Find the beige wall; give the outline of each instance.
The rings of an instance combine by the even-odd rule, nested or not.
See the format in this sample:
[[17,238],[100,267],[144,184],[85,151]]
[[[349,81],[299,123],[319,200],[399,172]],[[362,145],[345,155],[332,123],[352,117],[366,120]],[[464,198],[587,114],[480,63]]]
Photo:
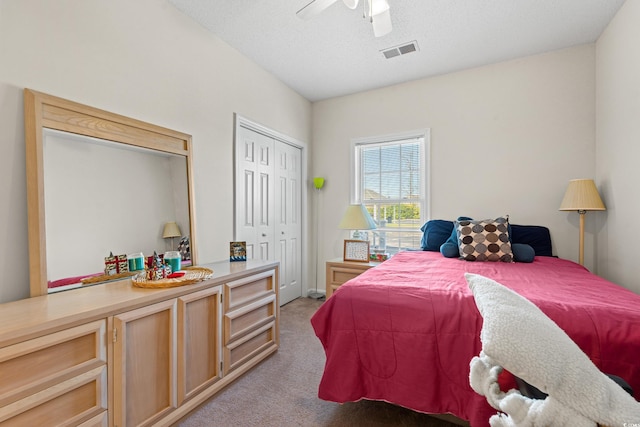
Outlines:
[[635,235],[632,229],[640,210],[640,167],[640,51],[637,44],[640,39],[640,1],[628,0],[622,7],[599,39],[596,46],[596,87],[597,123],[596,132],[597,178],[607,210],[600,218],[602,231],[598,236],[598,269],[604,276],[633,290],[640,294],[639,265],[633,254]]
[[640,292],[632,259],[621,255],[627,227],[638,203],[633,179],[638,137],[640,56],[634,44],[640,34],[633,24],[640,18],[639,2],[626,2],[596,45],[587,45],[315,103],[311,104],[163,0],[112,0],[108,2],[73,0],[1,0],[0,5],[0,144],[3,154],[0,160],[0,229],[1,259],[0,303],[28,296],[26,206],[22,88],[31,88],[192,134],[194,139],[196,208],[199,254],[203,262],[226,257],[226,243],[232,239],[232,147],[234,111],[301,141],[312,141],[311,174],[327,177],[327,184],[319,196],[320,229],[319,286],[324,286],[323,261],[341,255],[344,233],[336,228],[349,199],[349,146],[351,139],[431,128],[431,217],[452,219],[461,214],[485,218],[510,213],[513,223],[546,225],[551,229],[556,255],[577,260],[578,215],[557,210],[568,179],[583,177],[595,177],[609,210],[587,214],[586,266],[608,278]]
[[228,257],[228,243],[233,237],[232,149],[234,112],[301,141],[310,142],[311,107],[309,102],[177,10],[165,0],[120,0],[98,1],[74,0],[1,0],[0,5],[0,143],[3,154],[0,158],[0,240],[0,272],[0,303],[28,296],[28,261],[22,88],[26,87],[184,132],[193,135],[198,254],[202,263]]
[[[543,225],[550,228],[556,255],[574,260],[578,258],[578,214],[557,211],[569,179],[595,176],[595,45],[586,45],[540,55],[315,103],[312,108],[313,138],[312,172],[327,179],[321,195],[320,218],[321,245],[319,263],[342,254],[342,241],[347,234],[336,227],[349,201],[350,141],[355,138],[383,135],[425,128],[431,128],[431,218],[453,219],[461,215],[483,218],[509,214],[513,223]],[[592,269],[595,265],[593,236],[596,224],[588,217],[585,264]],[[325,277],[321,271],[321,284]]]

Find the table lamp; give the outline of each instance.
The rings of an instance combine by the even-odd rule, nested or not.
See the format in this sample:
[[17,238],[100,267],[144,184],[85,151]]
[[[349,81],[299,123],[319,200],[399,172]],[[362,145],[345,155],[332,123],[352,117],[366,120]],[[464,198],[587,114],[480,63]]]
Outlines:
[[365,237],[359,230],[368,230],[376,228],[376,224],[364,205],[360,204],[352,204],[347,209],[339,225],[340,229],[354,230],[353,237],[355,239],[361,240]]
[[163,237],[164,239],[171,238],[171,249],[173,250],[175,249],[174,244],[173,238],[176,237],[180,237],[181,233],[179,228],[176,222],[167,222],[164,226],[162,238]]
[[593,180],[589,179],[575,179],[570,181],[559,209],[561,211],[576,211],[580,214],[579,248],[579,264],[584,266],[584,224],[586,211],[604,211],[606,208],[601,199],[597,189]]

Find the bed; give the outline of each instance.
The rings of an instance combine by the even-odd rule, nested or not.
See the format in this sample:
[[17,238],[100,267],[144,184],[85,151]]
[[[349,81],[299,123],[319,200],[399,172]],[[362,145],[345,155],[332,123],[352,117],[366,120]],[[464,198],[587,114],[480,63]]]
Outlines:
[[[486,426],[491,415],[497,412],[469,386],[469,362],[482,350],[479,338],[482,321],[464,277],[465,272],[476,273],[490,278],[514,290],[538,306],[565,331],[603,372],[623,377],[635,391],[640,392],[640,296],[593,274],[579,264],[549,256],[536,256],[532,263],[469,262],[454,258],[445,258],[439,252],[411,251],[400,253],[339,287],[312,317],[311,323],[326,352],[326,364],[319,388],[319,398],[342,403],[365,399],[387,401],[419,412],[439,414],[449,413],[468,421],[473,426]],[[508,373],[504,379],[505,387],[509,385]]]

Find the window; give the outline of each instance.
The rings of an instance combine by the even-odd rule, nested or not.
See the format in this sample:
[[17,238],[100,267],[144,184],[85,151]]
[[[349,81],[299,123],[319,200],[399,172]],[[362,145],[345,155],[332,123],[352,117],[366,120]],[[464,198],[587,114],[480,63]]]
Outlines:
[[393,253],[403,249],[419,248],[422,235],[420,228],[427,218],[427,169],[428,131],[411,135],[357,140],[353,142],[354,164],[353,190],[355,203],[363,203],[377,224],[377,229],[369,232],[368,237],[372,249]]

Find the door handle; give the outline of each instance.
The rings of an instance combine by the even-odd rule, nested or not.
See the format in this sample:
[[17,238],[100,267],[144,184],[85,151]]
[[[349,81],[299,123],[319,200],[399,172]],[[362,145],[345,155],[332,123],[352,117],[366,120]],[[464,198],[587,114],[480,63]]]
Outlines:
[[262,237],[266,237],[268,235],[266,233],[262,233]]

